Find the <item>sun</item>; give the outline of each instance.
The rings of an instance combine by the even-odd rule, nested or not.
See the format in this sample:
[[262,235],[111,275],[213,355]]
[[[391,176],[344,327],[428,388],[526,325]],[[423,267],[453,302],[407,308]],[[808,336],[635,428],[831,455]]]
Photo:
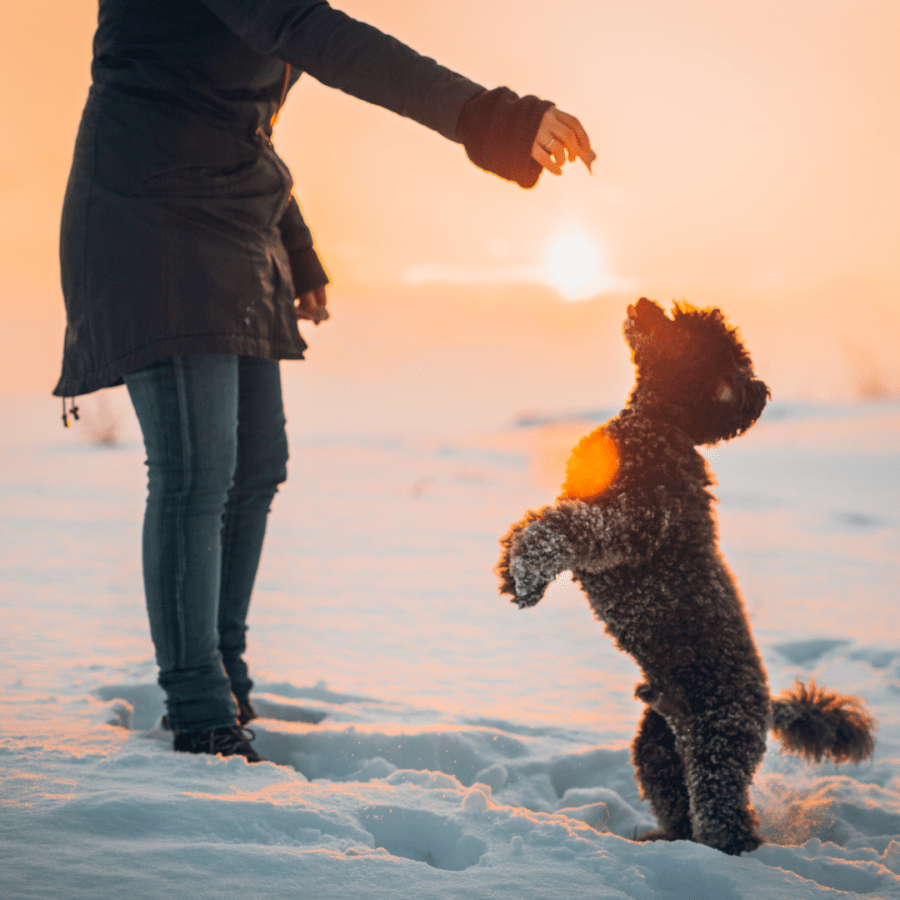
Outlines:
[[565,300],[581,300],[593,295],[603,288],[608,279],[603,270],[599,253],[594,243],[581,234],[567,234],[557,239],[552,246],[546,262],[546,281],[558,291]]

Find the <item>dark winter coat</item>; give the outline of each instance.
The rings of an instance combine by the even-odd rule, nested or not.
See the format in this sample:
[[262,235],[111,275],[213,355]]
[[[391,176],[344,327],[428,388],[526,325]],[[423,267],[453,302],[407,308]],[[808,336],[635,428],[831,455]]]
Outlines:
[[[81,122],[62,215],[61,273],[68,320],[62,374],[53,393],[67,397],[122,383],[122,375],[161,356],[204,353],[232,353],[269,359],[302,358],[306,345],[298,330],[293,302],[298,294],[328,283],[291,189],[292,177],[270,142],[273,119],[287,92],[303,71],[324,83],[415,120],[454,141],[463,141],[474,162],[529,187],[541,171],[526,155],[548,102],[498,89],[492,92],[420,55],[393,38],[316,0],[100,0],[90,91]],[[460,112],[474,97],[468,116],[461,123]]]

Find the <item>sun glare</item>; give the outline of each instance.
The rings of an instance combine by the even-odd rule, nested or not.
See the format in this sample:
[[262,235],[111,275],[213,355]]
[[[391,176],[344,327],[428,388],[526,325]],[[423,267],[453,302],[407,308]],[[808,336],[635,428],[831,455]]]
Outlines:
[[559,238],[553,245],[548,257],[546,269],[547,280],[566,300],[581,300],[596,294],[608,279],[604,275],[597,249],[593,243],[582,235],[571,234]]
[[616,444],[600,427],[585,437],[576,445],[567,464],[565,480],[562,491],[565,496],[574,499],[588,499],[601,493],[610,485],[618,470],[619,458]]

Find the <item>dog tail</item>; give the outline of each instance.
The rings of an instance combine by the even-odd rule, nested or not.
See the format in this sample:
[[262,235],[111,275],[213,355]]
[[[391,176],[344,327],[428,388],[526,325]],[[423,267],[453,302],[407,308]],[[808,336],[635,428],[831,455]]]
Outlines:
[[798,754],[809,760],[819,761],[824,757],[837,764],[844,762],[859,763],[873,756],[875,723],[858,698],[839,695],[819,687],[811,679],[808,687],[798,680],[792,690],[785,691],[772,701],[772,716],[771,729],[786,751]]

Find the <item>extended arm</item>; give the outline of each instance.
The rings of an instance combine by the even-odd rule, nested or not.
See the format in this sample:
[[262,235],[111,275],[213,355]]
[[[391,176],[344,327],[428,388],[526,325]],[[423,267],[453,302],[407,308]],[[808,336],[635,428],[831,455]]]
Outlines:
[[568,151],[570,161],[579,156],[589,167],[594,158],[586,133],[576,118],[556,110],[552,103],[532,95],[521,97],[506,87],[487,91],[478,84],[426,57],[394,38],[329,6],[324,0],[202,0],[211,10],[249,46],[264,54],[274,56],[306,72],[324,84],[414,120],[454,141],[463,143],[470,158],[477,166],[528,188],[536,184],[544,167],[559,175]]
[[457,142],[457,122],[462,108],[469,99],[483,91],[483,87],[421,55],[398,40],[363,22],[353,19],[322,0],[203,0],[206,6],[246,43],[259,52],[279,58],[308,73],[322,83],[415,120]]

